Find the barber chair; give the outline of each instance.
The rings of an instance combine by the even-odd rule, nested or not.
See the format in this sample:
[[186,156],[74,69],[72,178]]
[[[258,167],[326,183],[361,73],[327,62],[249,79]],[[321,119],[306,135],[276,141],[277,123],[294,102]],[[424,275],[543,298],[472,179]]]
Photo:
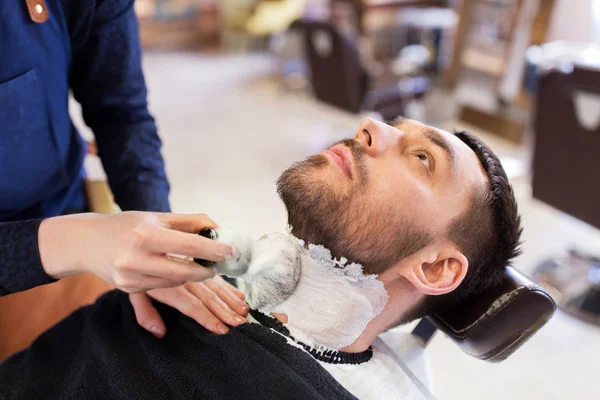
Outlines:
[[470,356],[493,363],[498,363],[508,358],[539,330],[554,314],[556,307],[554,300],[546,291],[512,267],[506,267],[502,281],[497,285],[476,296],[469,298],[461,304],[435,315],[431,315],[421,320],[409,334],[403,327],[395,328],[380,335],[379,339],[392,351],[397,363],[417,386],[424,398],[435,398],[432,394],[434,382],[426,355],[425,349],[437,330],[441,331]]
[[466,353],[479,359],[491,362],[499,362],[505,360],[519,348],[541,328],[552,316],[556,308],[555,302],[547,292],[512,267],[507,267],[502,280],[499,284],[455,307],[438,314],[429,316],[421,321],[413,331],[414,335],[422,340],[423,345],[427,344],[437,328],[449,337]]
[[[596,54],[595,65],[573,62],[560,62],[541,74],[538,82],[537,111],[534,123],[536,142],[533,164],[533,196],[538,199],[595,227],[600,229],[600,162],[598,158],[600,151],[600,126],[583,126],[577,112],[576,96],[583,94],[600,95],[600,46],[587,48],[585,62],[595,59],[589,56]],[[600,258],[572,250],[569,254],[543,262],[538,266],[534,278],[554,295],[561,309],[580,319],[600,325]],[[598,110],[597,102],[590,109]]]
[[354,113],[362,111],[373,111],[381,114],[384,119],[392,119],[400,115],[405,115],[407,105],[412,101],[419,101],[427,91],[429,86],[428,80],[423,77],[405,77],[401,79],[395,76],[389,68],[378,75],[369,72],[362,62],[357,46],[347,37],[342,35],[332,23],[322,22],[301,22],[305,35],[305,46],[310,69],[313,92],[318,100]]

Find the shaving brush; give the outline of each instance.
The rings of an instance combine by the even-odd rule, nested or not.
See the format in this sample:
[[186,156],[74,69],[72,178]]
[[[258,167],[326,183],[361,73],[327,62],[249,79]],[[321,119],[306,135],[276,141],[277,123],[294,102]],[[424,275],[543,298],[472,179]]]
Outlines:
[[237,249],[233,257],[229,257],[223,262],[216,263],[200,259],[194,259],[198,264],[208,267],[214,267],[218,273],[230,277],[241,278],[244,282],[244,289],[246,300],[251,308],[267,311],[282,303],[289,298],[298,284],[302,269],[301,245],[296,239],[289,235],[277,233],[266,234],[254,242],[249,236],[237,233],[227,228],[206,229],[199,233],[201,236],[227,244]]

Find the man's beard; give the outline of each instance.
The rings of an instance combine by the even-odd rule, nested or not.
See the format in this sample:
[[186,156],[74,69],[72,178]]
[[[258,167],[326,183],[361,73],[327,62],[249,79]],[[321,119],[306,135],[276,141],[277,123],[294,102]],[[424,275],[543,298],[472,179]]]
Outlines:
[[322,245],[328,248],[334,257],[345,257],[351,262],[362,263],[365,273],[380,273],[402,258],[422,248],[431,240],[429,236],[412,228],[412,225],[399,216],[390,215],[392,206],[385,210],[370,203],[368,187],[369,181],[365,162],[366,150],[356,141],[347,139],[336,143],[345,145],[352,153],[355,175],[349,186],[343,190],[335,190],[335,186],[318,174],[330,163],[324,155],[316,155],[296,164],[284,172],[277,181],[278,192],[288,212],[288,222],[295,236],[309,243]]

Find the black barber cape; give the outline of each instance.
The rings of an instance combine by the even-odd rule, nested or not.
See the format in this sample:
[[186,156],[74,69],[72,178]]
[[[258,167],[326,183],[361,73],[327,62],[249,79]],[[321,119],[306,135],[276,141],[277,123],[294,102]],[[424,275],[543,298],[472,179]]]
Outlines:
[[93,305],[81,308],[41,336],[26,350],[13,356],[0,364],[0,399],[275,399],[343,399],[354,398],[307,353],[286,343],[286,338],[261,325],[248,323],[232,329],[225,335],[213,335],[192,320],[170,307],[160,304],[156,305],[167,326],[167,336],[163,339],[157,339],[138,325],[131,305],[125,292],[113,291],[104,295]]

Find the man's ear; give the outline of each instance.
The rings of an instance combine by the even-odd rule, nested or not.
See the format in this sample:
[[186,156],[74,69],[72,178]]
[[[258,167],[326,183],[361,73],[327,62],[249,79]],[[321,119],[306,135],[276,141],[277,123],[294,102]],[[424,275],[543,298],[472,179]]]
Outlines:
[[468,260],[456,246],[453,242],[447,241],[442,243],[434,243],[405,258],[392,268],[397,275],[401,275],[409,281],[417,290],[426,295],[441,295],[449,293],[456,289],[463,282],[468,270]]

